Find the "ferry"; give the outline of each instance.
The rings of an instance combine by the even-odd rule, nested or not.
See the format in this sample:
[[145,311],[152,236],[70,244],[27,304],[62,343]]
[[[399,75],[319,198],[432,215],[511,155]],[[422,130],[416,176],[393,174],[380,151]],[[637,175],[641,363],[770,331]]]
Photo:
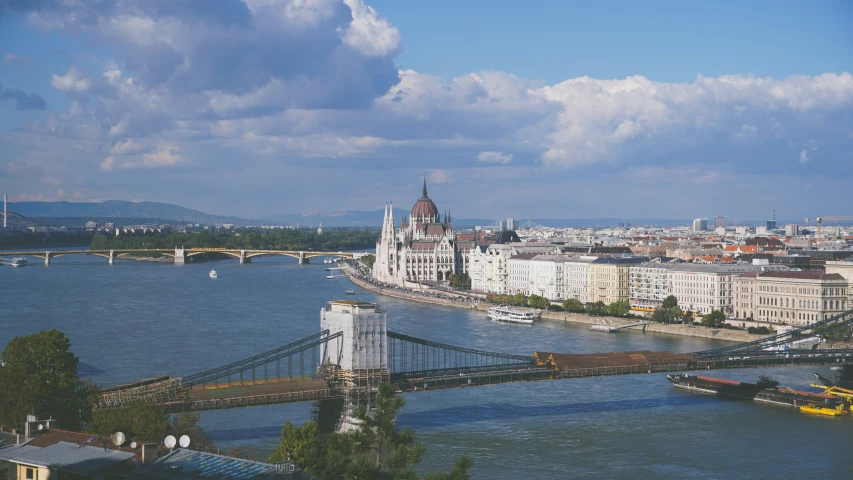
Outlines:
[[498,307],[492,307],[488,309],[487,314],[488,318],[498,321],[523,324],[534,324],[534,313],[530,311],[518,309],[506,306],[500,306]]
[[218,276],[217,272],[213,269],[209,272],[209,277],[213,279],[217,279],[218,277]]

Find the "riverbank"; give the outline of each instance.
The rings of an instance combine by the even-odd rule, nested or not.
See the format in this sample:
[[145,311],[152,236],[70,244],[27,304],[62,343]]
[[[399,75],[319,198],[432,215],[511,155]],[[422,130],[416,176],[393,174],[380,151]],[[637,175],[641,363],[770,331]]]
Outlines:
[[[413,293],[392,288],[379,287],[356,277],[352,269],[347,268],[350,281],[360,287],[377,294],[429,304],[476,310],[487,310],[491,304],[484,302],[478,302],[473,299],[455,300],[430,295],[426,293]],[[650,323],[645,327],[645,332],[695,337],[736,342],[744,342],[756,340],[766,337],[768,335],[755,335],[739,330],[717,329],[687,325],[675,324],[662,324]],[[581,314],[562,312],[542,312],[542,320],[594,325],[611,325],[615,326],[624,325],[637,322],[636,318],[631,319],[612,317],[593,317]],[[629,330],[642,330],[639,328],[633,328]]]

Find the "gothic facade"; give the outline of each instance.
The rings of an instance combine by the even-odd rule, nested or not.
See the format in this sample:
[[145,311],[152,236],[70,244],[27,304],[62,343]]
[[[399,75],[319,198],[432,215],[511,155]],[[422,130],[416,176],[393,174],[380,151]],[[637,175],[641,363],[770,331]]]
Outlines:
[[449,213],[445,213],[443,221],[434,202],[428,197],[426,182],[424,181],[422,195],[413,206],[410,217],[403,216],[398,230],[393,219],[393,205],[386,207],[381,235],[376,244],[376,258],[373,268],[373,276],[377,280],[396,285],[404,285],[404,282],[438,284],[446,282],[452,274],[468,273],[468,256],[474,244],[473,240],[461,239],[454,233]]

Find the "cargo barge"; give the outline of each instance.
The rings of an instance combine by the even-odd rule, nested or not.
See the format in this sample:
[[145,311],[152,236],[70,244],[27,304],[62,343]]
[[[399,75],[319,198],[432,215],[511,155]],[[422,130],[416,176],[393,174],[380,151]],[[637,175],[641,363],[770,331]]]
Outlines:
[[796,390],[789,388],[771,388],[759,392],[755,397],[755,401],[758,402],[789,407],[798,408],[805,406],[820,406],[834,409],[843,404],[843,399],[835,396],[817,393]]
[[756,384],[723,379],[703,376],[696,376],[685,374],[673,374],[667,375],[667,379],[677,388],[702,393],[717,395],[746,400],[753,400],[759,392],[768,389],[773,389],[778,386],[778,382],[762,376]]

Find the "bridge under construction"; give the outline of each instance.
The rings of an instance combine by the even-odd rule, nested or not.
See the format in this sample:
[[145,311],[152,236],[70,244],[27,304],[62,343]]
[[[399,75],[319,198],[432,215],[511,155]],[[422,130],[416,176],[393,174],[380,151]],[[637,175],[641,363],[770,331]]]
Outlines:
[[199,411],[296,402],[314,402],[318,406],[335,403],[335,424],[339,428],[357,406],[369,404],[379,382],[391,382],[399,392],[416,392],[520,382],[704,370],[811,365],[840,365],[853,367],[853,348],[830,348],[792,349],[791,344],[797,339],[818,337],[831,330],[853,328],[853,310],[785,333],[726,347],[690,353],[643,351],[583,354],[579,353],[533,352],[528,356],[486,351],[441,343],[387,330],[384,311],[376,304],[347,300],[331,301],[321,311],[321,330],[317,333],[278,348],[222,366],[184,377],[162,376],[102,389],[99,408],[117,408],[136,401],[154,402],[170,412]]

